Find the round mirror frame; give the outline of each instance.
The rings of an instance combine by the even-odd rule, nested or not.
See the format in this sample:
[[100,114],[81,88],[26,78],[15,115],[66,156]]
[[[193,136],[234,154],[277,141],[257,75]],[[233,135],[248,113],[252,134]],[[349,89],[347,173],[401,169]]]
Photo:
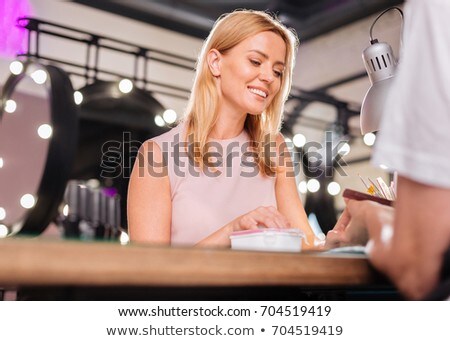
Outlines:
[[15,222],[7,229],[14,234],[29,235],[36,235],[44,231],[56,215],[64,195],[66,184],[69,178],[77,146],[79,109],[74,100],[74,90],[68,74],[57,66],[39,64],[32,62],[25,62],[23,71],[17,75],[11,74],[4,84],[0,98],[0,125],[3,116],[4,104],[10,97],[21,80],[28,76],[26,72],[32,65],[47,72],[48,77],[43,86],[48,83],[47,90],[50,103],[50,116],[53,133],[49,143],[44,170],[36,195],[37,199],[36,203],[20,221]]

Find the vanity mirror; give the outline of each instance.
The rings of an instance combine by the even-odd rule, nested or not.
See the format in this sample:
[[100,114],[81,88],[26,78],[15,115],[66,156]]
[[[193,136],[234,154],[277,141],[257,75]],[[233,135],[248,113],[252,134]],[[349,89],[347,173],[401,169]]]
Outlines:
[[0,96],[0,237],[18,234],[36,235],[42,232],[57,214],[58,207],[62,199],[76,150],[78,129],[78,108],[74,102],[74,91],[68,75],[58,67],[30,62],[23,63],[15,60],[11,65],[11,74],[4,84]]

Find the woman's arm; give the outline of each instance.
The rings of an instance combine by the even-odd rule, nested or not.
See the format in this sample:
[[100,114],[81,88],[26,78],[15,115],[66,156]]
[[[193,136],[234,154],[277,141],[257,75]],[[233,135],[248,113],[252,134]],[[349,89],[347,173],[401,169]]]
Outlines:
[[279,212],[284,215],[290,223],[290,226],[301,229],[306,234],[306,241],[303,242],[303,249],[312,249],[319,248],[317,240],[307,218],[304,208],[299,195],[297,189],[293,164],[290,153],[287,147],[283,136],[279,134],[276,141],[277,149],[277,169],[275,189],[277,205]]
[[238,217],[201,241],[195,246],[207,246],[226,247],[230,247],[231,242],[229,237],[234,232],[244,230],[255,229],[260,226],[284,228],[285,227],[290,227],[289,222],[276,208],[271,206],[265,207],[260,206],[256,209]]
[[169,245],[171,236],[170,225],[171,227],[171,199],[170,184],[167,172],[167,165],[163,165],[163,159],[161,150],[155,142],[151,141],[146,141],[141,147],[135,162],[129,183],[127,208],[128,212],[128,229],[131,242],[143,242]]

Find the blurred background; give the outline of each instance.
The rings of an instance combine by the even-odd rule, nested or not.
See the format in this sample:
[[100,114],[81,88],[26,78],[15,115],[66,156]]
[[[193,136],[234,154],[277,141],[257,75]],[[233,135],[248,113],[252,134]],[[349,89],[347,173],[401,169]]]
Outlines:
[[[238,8],[265,10],[276,13],[280,20],[299,34],[300,42],[291,95],[287,103],[282,133],[291,144],[298,161],[298,187],[312,224],[325,233],[334,226],[337,216],[343,208],[342,191],[346,188],[366,191],[359,176],[372,179],[379,177],[389,180],[389,175],[381,168],[370,164],[371,151],[377,137],[373,134],[361,135],[359,116],[362,101],[370,85],[361,56],[362,51],[370,44],[369,29],[378,13],[393,5],[402,6],[402,0],[291,0],[243,1],[227,0],[153,1],[149,0],[103,1],[1,0],[0,9],[0,89],[22,72],[20,68],[27,67],[30,77],[19,82],[7,97],[3,90],[2,104],[4,112],[0,126],[0,224],[3,236],[20,231],[22,224],[13,227],[16,221],[25,221],[30,210],[47,201],[46,212],[51,221],[41,218],[24,226],[40,231],[52,222],[65,225],[66,236],[91,238],[92,225],[103,227],[97,238],[117,238],[120,233],[105,230],[126,231],[126,194],[129,176],[137,150],[142,142],[167,130],[183,115],[194,76],[195,60],[203,42],[216,19],[222,14]],[[73,90],[76,121],[72,118],[60,119],[69,113],[62,100],[55,104],[55,92],[49,90],[49,80],[39,78],[39,65],[26,66],[26,61],[56,66],[67,73]],[[373,36],[392,45],[397,59],[401,32],[401,21],[396,12],[390,11],[379,20],[373,31]],[[307,156],[308,151],[324,152],[310,149],[314,142],[324,145],[327,137],[335,151],[331,164],[317,166]],[[47,193],[39,181],[44,174],[63,175],[59,182],[63,189]],[[52,145],[67,145],[76,144],[53,159]],[[66,133],[62,137],[52,124],[55,116],[59,117]],[[69,202],[76,215],[71,222],[68,207]],[[75,220],[77,227],[74,233],[70,226]],[[33,18],[16,22],[19,17]],[[45,222],[43,227],[32,226]]]

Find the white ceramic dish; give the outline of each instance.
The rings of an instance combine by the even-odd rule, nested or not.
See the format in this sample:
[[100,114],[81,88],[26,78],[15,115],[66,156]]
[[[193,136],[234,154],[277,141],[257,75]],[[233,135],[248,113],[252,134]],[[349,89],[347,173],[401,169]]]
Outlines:
[[231,248],[234,250],[269,251],[284,252],[301,252],[302,239],[305,235],[298,229],[259,228],[259,229],[250,230],[235,232],[230,236],[231,242]]

